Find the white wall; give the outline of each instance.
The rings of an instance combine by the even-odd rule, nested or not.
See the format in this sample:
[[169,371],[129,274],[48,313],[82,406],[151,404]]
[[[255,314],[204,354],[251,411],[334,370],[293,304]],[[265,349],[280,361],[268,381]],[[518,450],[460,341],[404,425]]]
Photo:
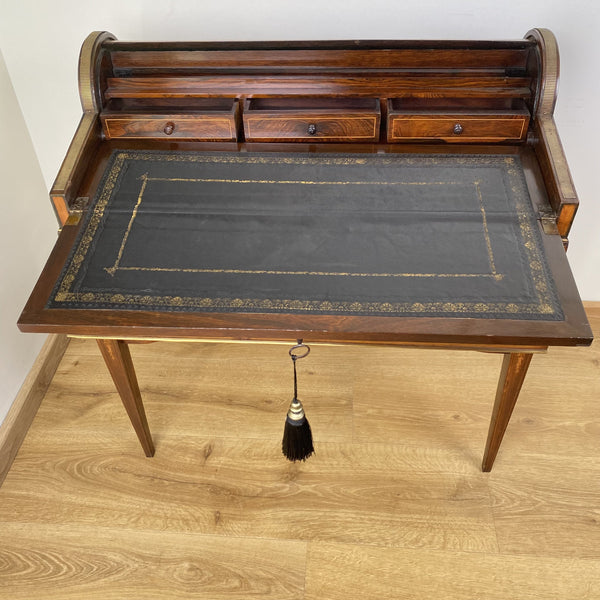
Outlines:
[[0,420],[1,423],[43,343],[45,336],[27,336],[19,333],[15,323],[56,238],[56,222],[43,203],[46,186],[0,50],[0,121],[2,132],[0,136],[0,194],[3,220],[0,235]]
[[[0,0],[0,45],[37,154],[47,189],[51,185],[79,119],[81,112],[77,89],[77,58],[82,41],[92,30],[109,30],[122,40],[205,40],[382,39],[520,39],[532,27],[548,27],[557,35],[561,51],[562,73],[556,117],[581,202],[581,206],[571,237],[570,259],[583,299],[600,301],[600,246],[597,233],[600,228],[600,203],[597,196],[598,151],[592,146],[600,137],[600,78],[597,73],[599,63],[600,2],[593,0],[423,0],[416,2],[390,0],[229,0],[220,2],[196,0],[102,0]],[[39,218],[32,217],[17,247],[21,249],[36,227],[54,233],[50,205],[46,195],[40,192],[26,195],[27,208]],[[34,157],[13,157],[13,168],[36,170]],[[37,270],[17,259],[23,283],[31,281]],[[4,361],[8,351],[3,338],[0,342],[0,358]],[[15,312],[21,306],[16,294],[9,307]]]

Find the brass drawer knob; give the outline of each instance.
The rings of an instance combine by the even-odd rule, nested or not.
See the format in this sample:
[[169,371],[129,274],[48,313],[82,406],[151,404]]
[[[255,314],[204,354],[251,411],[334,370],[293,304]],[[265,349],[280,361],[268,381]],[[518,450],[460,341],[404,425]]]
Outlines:
[[453,132],[455,135],[459,135],[463,132],[463,128],[461,124],[459,123],[457,123],[454,125]]
[[166,135],[170,135],[174,132],[175,128],[175,124],[172,122],[168,122],[165,126],[163,131]]
[[316,125],[311,123],[311,124],[308,125],[308,129],[307,130],[309,135],[315,135],[317,131],[317,129]]

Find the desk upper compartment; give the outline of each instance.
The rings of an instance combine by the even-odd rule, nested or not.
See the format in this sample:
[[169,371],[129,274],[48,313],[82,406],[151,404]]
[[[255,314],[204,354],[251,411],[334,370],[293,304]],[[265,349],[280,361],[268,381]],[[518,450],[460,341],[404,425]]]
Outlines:
[[64,224],[70,212],[80,206],[78,190],[88,168],[85,159],[106,139],[137,139],[169,144],[185,141],[203,141],[333,143],[528,144],[536,151],[560,235],[566,240],[578,202],[552,117],[558,76],[558,50],[553,34],[545,29],[533,29],[520,41],[415,41],[246,42],[226,43],[170,42],[120,42],[107,32],[92,33],[83,44],[80,60],[80,93],[85,114],[50,194],[60,222]]

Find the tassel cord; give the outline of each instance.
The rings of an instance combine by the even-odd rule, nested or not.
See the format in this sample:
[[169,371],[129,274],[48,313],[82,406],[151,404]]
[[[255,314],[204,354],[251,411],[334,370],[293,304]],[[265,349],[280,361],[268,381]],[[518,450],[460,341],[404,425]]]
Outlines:
[[294,393],[293,400],[297,400],[297,372],[296,365],[297,357],[296,355],[292,355],[293,366],[294,374]]
[[[307,356],[310,352],[310,347],[303,344],[303,339],[298,339],[297,344],[290,349],[289,354],[292,359],[293,363],[294,375],[294,393],[293,400],[296,401],[298,400],[297,395],[297,378],[296,361]],[[293,352],[300,349],[304,350],[304,354],[298,354]]]

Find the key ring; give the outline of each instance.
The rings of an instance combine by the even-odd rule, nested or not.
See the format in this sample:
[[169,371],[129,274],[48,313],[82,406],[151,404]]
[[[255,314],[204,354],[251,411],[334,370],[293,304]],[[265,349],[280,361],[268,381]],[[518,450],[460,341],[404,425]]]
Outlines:
[[[289,351],[289,355],[291,356],[294,361],[298,359],[306,357],[310,352],[310,347],[304,344],[302,339],[297,340],[297,344],[292,347]],[[304,353],[300,354],[293,352],[300,349],[305,349]]]

